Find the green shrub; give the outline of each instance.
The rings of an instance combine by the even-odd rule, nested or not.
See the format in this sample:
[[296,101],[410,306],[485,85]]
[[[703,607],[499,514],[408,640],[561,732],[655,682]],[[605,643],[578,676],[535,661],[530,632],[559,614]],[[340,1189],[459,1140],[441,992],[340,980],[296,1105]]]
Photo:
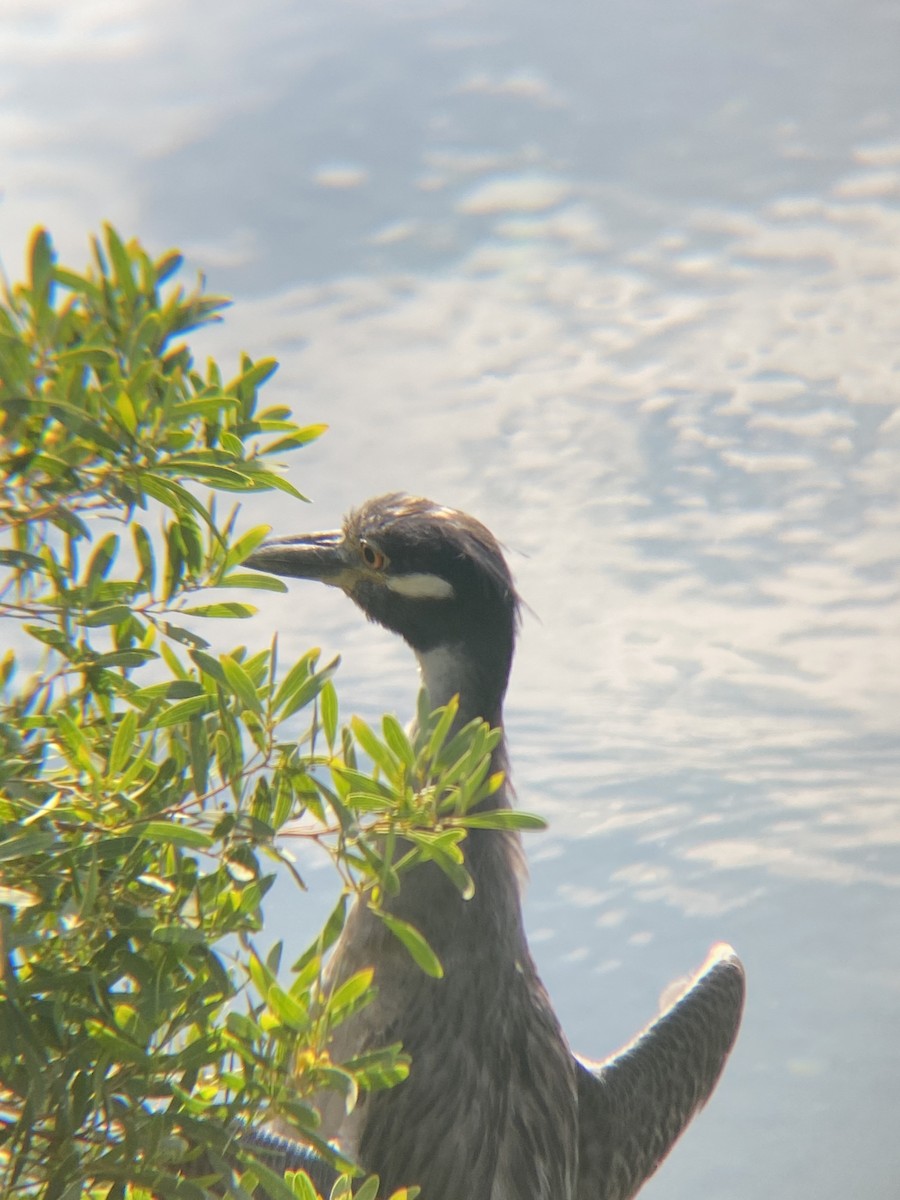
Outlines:
[[[320,1087],[339,1087],[351,1103],[359,1089],[389,1086],[404,1078],[409,1066],[399,1045],[341,1064],[328,1054],[331,1030],[370,998],[371,972],[362,972],[332,995],[321,986],[321,957],[341,931],[348,898],[362,894],[375,909],[414,862],[431,857],[464,889],[470,886],[461,848],[468,806],[497,786],[486,770],[496,733],[478,725],[447,741],[453,708],[423,718],[415,745],[391,717],[378,735],[358,720],[340,730],[332,662],[323,667],[312,650],[279,676],[275,646],[216,654],[198,632],[208,620],[250,618],[254,607],[206,589],[285,589],[281,581],[240,568],[268,530],[236,531],[236,513],[218,517],[214,493],[276,490],[301,498],[269,459],[315,440],[324,427],[296,425],[288,408],[259,408],[258,392],[277,364],[245,358],[227,383],[216,363],[197,369],[182,335],[220,315],[225,300],[174,286],[180,256],[154,258],[107,227],[84,275],[59,267],[45,232],[32,239],[30,282],[10,289],[0,305],[0,612],[5,627],[0,724],[0,1161],[3,1194],[70,1200],[79,1195],[199,1198],[210,1188],[243,1196],[257,1183],[272,1197],[313,1196],[303,1175],[284,1183],[235,1141],[235,1127],[273,1120],[324,1153],[308,1098]],[[329,852],[344,887],[340,902],[287,981],[279,973],[280,948],[256,950],[275,867],[296,873],[277,836],[303,816],[303,833]],[[425,971],[441,967],[415,929],[384,916]],[[376,770],[359,770],[357,745]]]

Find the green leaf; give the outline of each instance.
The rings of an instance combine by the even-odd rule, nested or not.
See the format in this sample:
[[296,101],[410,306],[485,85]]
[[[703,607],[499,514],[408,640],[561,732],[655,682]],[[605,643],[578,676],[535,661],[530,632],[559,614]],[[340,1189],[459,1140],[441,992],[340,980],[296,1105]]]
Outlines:
[[353,716],[350,723],[354,736],[361,747],[372,760],[384,773],[386,777],[393,779],[397,770],[398,762],[392,751],[379,740],[367,724],[357,716]]
[[321,931],[319,936],[297,961],[291,969],[295,972],[300,972],[315,958],[321,958],[324,954],[335,942],[344,928],[347,909],[347,895],[341,895]]
[[206,692],[202,685],[195,680],[178,678],[140,689],[129,697],[130,701],[138,708],[145,708],[158,699],[165,699],[176,700],[194,697],[205,697]]
[[253,470],[252,476],[249,477],[251,481],[251,490],[279,490],[301,501],[307,502],[308,498],[303,494],[292,484],[282,477],[269,470],[259,468]]
[[137,730],[137,715],[134,710],[129,710],[121,718],[111,747],[108,763],[108,775],[113,777],[118,775],[134,752],[134,746]]
[[171,821],[154,820],[149,822],[141,828],[140,833],[142,838],[150,841],[203,850],[210,848],[216,843],[211,836],[196,828],[179,822]]
[[53,274],[56,282],[61,286],[71,291],[84,296],[94,305],[100,304],[102,300],[101,290],[91,281],[63,267],[55,266]]
[[385,741],[399,761],[403,762],[409,770],[414,768],[416,759],[415,752],[409,738],[397,719],[392,714],[386,714],[381,722]]
[[277,986],[277,980],[266,964],[260,959],[256,953],[251,952],[247,964],[247,968],[254,984],[260,996],[264,998],[271,987]]
[[179,477],[200,480],[214,487],[226,490],[242,491],[247,490],[250,480],[249,475],[234,468],[201,460],[186,455],[175,456],[157,466],[157,470],[171,471]]
[[397,796],[394,789],[384,784],[362,771],[352,768],[340,763],[333,763],[332,771],[351,786],[358,795],[374,797],[380,802],[380,806],[386,806],[394,807],[397,803]]
[[103,228],[106,235],[106,243],[114,269],[116,281],[130,302],[134,302],[137,292],[131,262],[127,251],[117,233],[110,223],[106,223]]
[[331,996],[328,1003],[329,1016],[336,1024],[358,1009],[371,998],[370,990],[373,983],[374,971],[371,967],[357,972],[339,986]]
[[252,1172],[258,1179],[262,1189],[271,1200],[295,1200],[294,1194],[291,1188],[285,1183],[284,1178],[273,1171],[249,1151],[241,1149],[238,1155],[240,1160],[248,1165],[248,1170]]
[[236,398],[220,394],[212,397],[198,397],[177,403],[172,408],[172,418],[177,427],[181,428],[187,424],[193,419],[198,417],[211,422],[215,422],[224,414],[239,407],[239,402]]
[[181,723],[196,715],[212,711],[215,704],[214,699],[205,694],[200,696],[186,699],[175,704],[163,711],[154,723],[154,728],[159,729],[168,728]]
[[219,443],[222,449],[232,455],[239,460],[242,460],[244,456],[244,446],[240,438],[227,431],[225,431],[220,434]]
[[122,449],[121,442],[99,422],[90,418],[77,405],[58,399],[32,398],[29,403],[34,413],[44,413],[57,419],[67,430],[70,434],[74,433],[88,442],[104,449],[115,455],[120,454]]
[[153,927],[152,936],[155,941],[171,945],[189,947],[202,945],[206,939],[203,930],[179,925],[165,925],[161,924]]
[[320,437],[329,427],[324,424],[304,427],[289,435],[265,446],[262,452],[266,455],[285,452],[303,447]]
[[221,659],[221,665],[227,680],[231,688],[240,699],[245,707],[258,714],[262,714],[262,706],[256,688],[250,676],[238,662],[230,656],[224,655]]
[[177,514],[189,511],[193,512],[214,529],[210,515],[201,503],[192,495],[190,491],[175,480],[164,477],[158,474],[145,473],[140,476],[140,484],[144,492]]
[[7,861],[22,857],[29,857],[36,854],[42,854],[55,845],[57,836],[49,830],[29,829],[15,831],[8,837],[0,840],[0,861]]
[[329,747],[333,747],[336,739],[339,711],[337,693],[332,681],[328,680],[322,687],[319,698],[320,712],[322,725]]
[[270,987],[266,994],[266,1000],[269,1007],[282,1022],[290,1028],[298,1032],[304,1032],[309,1027],[309,1014],[306,1008],[298,999],[275,984]]
[[[287,676],[276,694],[274,705],[283,721],[313,700],[327,681],[331,679],[341,660],[337,657],[320,671],[305,678],[292,678],[295,668]],[[318,650],[313,653],[318,656]]]
[[309,1179],[308,1175],[303,1171],[299,1171],[293,1175],[291,1186],[293,1191],[294,1200],[319,1200],[319,1193]]
[[165,636],[183,645],[199,650],[207,649],[210,645],[205,639],[186,629],[168,622],[163,622],[161,626]]
[[153,263],[157,283],[161,284],[178,271],[182,265],[184,260],[182,255],[176,251],[169,251],[158,259]]
[[135,524],[132,528],[135,549],[141,569],[139,580],[148,593],[152,593],[155,586],[155,561],[152,543],[149,535],[143,526]]
[[91,627],[98,627],[119,624],[131,617],[131,609],[125,604],[114,604],[93,611],[85,616],[78,619],[77,623],[82,626]]
[[89,561],[85,579],[85,588],[89,596],[95,593],[101,582],[107,575],[118,551],[119,543],[119,537],[115,534],[109,534],[100,543]]
[[467,828],[506,830],[545,830],[548,826],[544,819],[536,815],[511,809],[498,809],[487,812],[471,814],[455,819],[454,824]]
[[474,894],[474,884],[465,866],[465,861],[460,843],[464,838],[464,832],[460,828],[440,831],[413,830],[406,835],[409,841],[420,847],[423,857],[436,863],[451,880],[466,900]]
[[91,660],[90,666],[96,668],[111,668],[115,667],[128,668],[140,666],[159,657],[155,652],[147,650],[135,650],[114,651],[100,655]]
[[281,579],[274,576],[262,573],[248,573],[234,573],[220,578],[214,583],[215,588],[236,587],[247,588],[259,590],[267,590],[271,592],[284,593],[288,591],[288,587]]
[[47,568],[46,562],[38,556],[24,551],[9,548],[0,550],[0,564],[16,567],[32,569],[45,572]]
[[271,526],[256,526],[249,530],[239,538],[232,542],[228,549],[225,562],[228,569],[239,564],[255,550],[264,541],[271,531]]
[[258,610],[254,606],[237,602],[222,602],[213,604],[190,607],[180,610],[186,615],[198,616],[206,618],[233,618],[244,619],[255,615]]
[[191,658],[203,673],[222,684],[227,682],[226,675],[221,662],[217,659],[201,650],[192,650],[188,652]]
[[440,714],[428,740],[426,748],[426,754],[429,760],[433,760],[443,746],[449,734],[458,712],[459,703],[458,698],[454,696],[442,709],[437,710]]
[[115,416],[118,422],[128,434],[134,435],[138,424],[137,415],[131,397],[123,390],[118,393],[115,404]]
[[34,311],[38,318],[49,307],[52,297],[54,254],[50,238],[45,229],[36,229],[32,239],[30,257],[32,300]]
[[208,777],[210,758],[210,749],[203,720],[199,717],[195,717],[189,720],[188,732],[192,780],[195,793],[200,797],[206,792],[208,785]]
[[68,713],[61,711],[56,714],[56,727],[70,753],[71,760],[86,771],[94,781],[100,781],[100,773],[92,757],[92,747],[82,731]]
[[441,963],[425,939],[413,925],[379,909],[373,909],[377,916],[399,940],[419,967],[432,978],[442,978],[444,973]]
[[320,653],[319,648],[314,648],[307,651],[294,665],[288,672],[277,689],[274,699],[274,707],[277,711],[279,707],[289,701],[297,690],[303,686],[312,675]]
[[377,1200],[379,1185],[379,1178],[376,1176],[371,1176],[366,1182],[353,1193],[354,1200]]
[[279,365],[278,361],[272,358],[264,358],[254,363],[245,355],[244,362],[246,366],[241,375],[230,383],[227,388],[228,391],[238,390],[243,394],[247,394],[251,391],[255,391],[277,371]]

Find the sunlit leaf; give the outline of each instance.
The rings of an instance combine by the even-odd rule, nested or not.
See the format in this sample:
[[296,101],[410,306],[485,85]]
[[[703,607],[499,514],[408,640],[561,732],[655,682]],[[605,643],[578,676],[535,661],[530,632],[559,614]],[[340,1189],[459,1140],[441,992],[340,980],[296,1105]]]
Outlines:
[[251,573],[235,573],[219,578],[214,585],[219,588],[228,587],[239,587],[281,593],[287,592],[288,588],[284,581],[274,576],[263,573]]
[[398,763],[396,758],[391,749],[380,741],[367,724],[357,716],[353,716],[350,723],[353,733],[362,749],[384,773],[387,777],[392,778],[396,771]]
[[390,714],[386,714],[382,719],[382,727],[385,741],[396,757],[410,769],[414,767],[416,759],[415,751],[409,738],[396,718]]
[[337,693],[332,681],[328,680],[323,685],[319,697],[320,714],[323,728],[329,747],[333,746],[336,738],[339,713]]
[[230,601],[189,607],[182,610],[185,615],[199,616],[206,618],[236,618],[240,619],[252,617],[258,611],[254,606],[237,602]]
[[282,989],[278,984],[270,986],[266,994],[266,1000],[269,1006],[284,1023],[296,1031],[301,1032],[309,1025],[309,1013],[302,1003],[298,999]]

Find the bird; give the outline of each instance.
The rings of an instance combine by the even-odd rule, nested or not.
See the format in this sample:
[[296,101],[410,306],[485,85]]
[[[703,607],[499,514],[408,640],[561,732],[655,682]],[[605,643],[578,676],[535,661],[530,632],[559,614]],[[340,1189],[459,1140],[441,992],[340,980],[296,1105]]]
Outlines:
[[[423,973],[363,899],[355,901],[326,970],[335,985],[363,968],[373,968],[377,997],[337,1029],[333,1054],[345,1056],[399,1041],[411,1058],[410,1074],[401,1084],[365,1095],[350,1114],[338,1094],[319,1097],[320,1132],[368,1173],[378,1174],[383,1197],[403,1186],[421,1185],[423,1200],[628,1200],[653,1173],[715,1087],[738,1033],[745,997],[745,970],[732,948],[720,942],[675,1000],[620,1051],[598,1062],[572,1052],[530,953],[522,913],[523,854],[519,835],[509,829],[469,829],[463,849],[475,892],[466,898],[433,861],[420,863],[405,876],[398,894],[383,900],[390,912],[418,928],[443,964],[442,979]],[[402,637],[416,656],[430,711],[457,699],[456,728],[478,717],[500,731],[522,605],[502,549],[493,534],[476,518],[424,498],[395,492],[369,500],[350,512],[337,531],[267,538],[245,561],[247,567],[281,576],[318,581],[343,591],[369,619]],[[491,769],[505,781],[484,804],[493,809],[513,804],[505,736],[493,751]]]

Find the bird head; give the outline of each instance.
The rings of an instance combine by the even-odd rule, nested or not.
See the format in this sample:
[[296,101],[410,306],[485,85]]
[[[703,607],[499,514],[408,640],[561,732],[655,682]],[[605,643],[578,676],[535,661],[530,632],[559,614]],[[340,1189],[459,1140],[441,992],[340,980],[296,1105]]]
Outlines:
[[445,703],[455,694],[460,695],[460,720],[478,716],[498,723],[513,653],[519,603],[511,575],[497,541],[485,526],[466,514],[418,497],[395,493],[370,500],[348,515],[340,531],[268,539],[245,562],[245,566],[279,575],[316,580],[343,590],[369,618],[401,636],[416,652],[433,707]]

